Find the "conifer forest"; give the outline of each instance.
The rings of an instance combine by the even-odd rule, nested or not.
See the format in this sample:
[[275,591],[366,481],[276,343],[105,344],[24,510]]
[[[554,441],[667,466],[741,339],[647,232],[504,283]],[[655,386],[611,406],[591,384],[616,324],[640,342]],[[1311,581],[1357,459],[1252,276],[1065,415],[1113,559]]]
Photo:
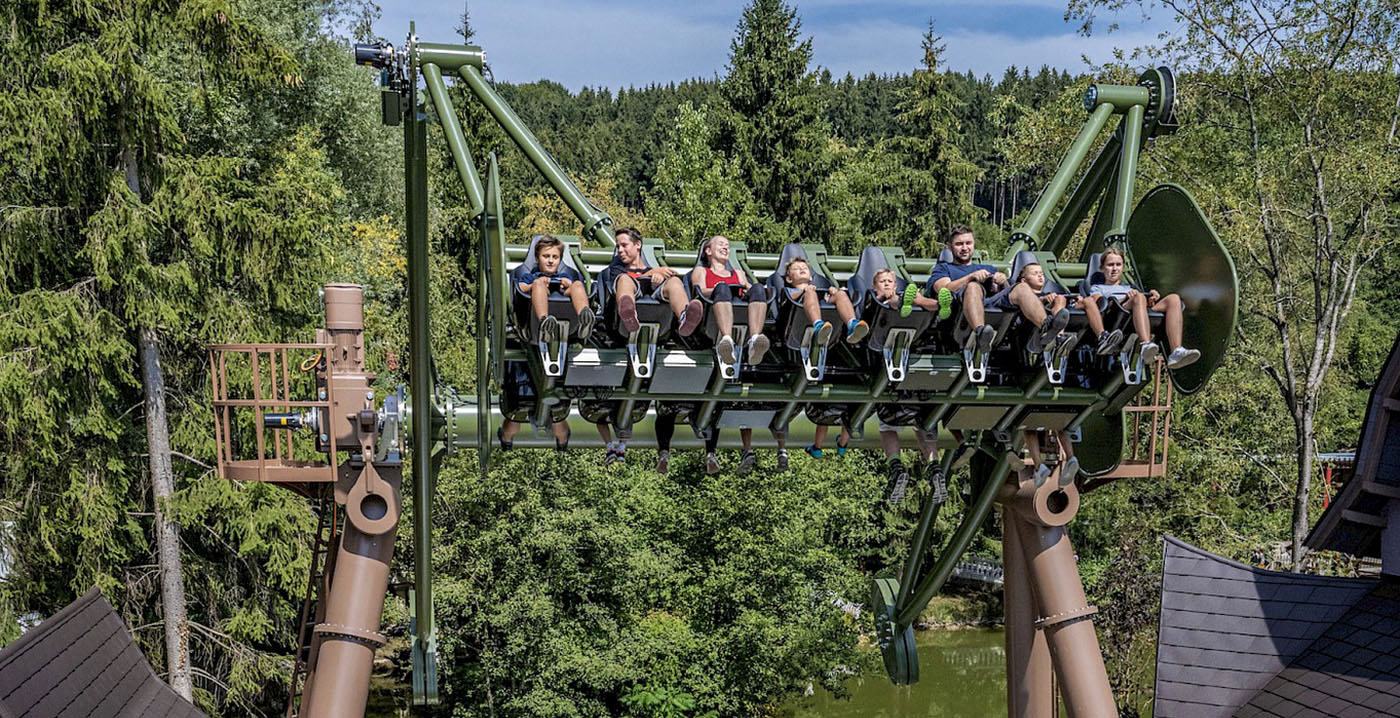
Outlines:
[[[307,499],[269,485],[235,483],[216,476],[208,343],[310,341],[323,316],[318,291],[328,281],[365,286],[366,361],[385,393],[404,382],[408,341],[402,132],[382,125],[377,71],[352,64],[351,43],[367,41],[379,7],[365,0],[0,0],[0,468],[0,646],[95,586],[117,609],[158,674],[210,716],[281,715],[317,522]],[[815,63],[798,1],[751,0],[734,19],[728,61],[718,76],[664,85],[570,89],[549,80],[495,86],[590,199],[617,222],[686,249],[719,232],[763,253],[800,239],[851,256],[869,244],[902,246],[910,257],[935,257],[950,226],[971,224],[981,248],[1000,253],[1081,126],[1084,90],[1093,82],[1132,84],[1144,66],[1176,67],[1181,130],[1143,151],[1138,190],[1173,181],[1192,192],[1237,264],[1242,292],[1237,334],[1210,388],[1174,403],[1168,475],[1097,486],[1071,529],[1114,691],[1126,716],[1151,689],[1163,534],[1253,565],[1350,576],[1352,560],[1301,546],[1329,494],[1318,454],[1354,449],[1369,390],[1400,328],[1400,12],[1397,0],[1142,0],[1067,0],[1066,17],[1100,33],[1107,14],[1144,5],[1176,20],[1176,33],[1100,67],[1066,56],[984,77],[949,70],[936,10],[903,73],[837,76]],[[737,474],[738,451],[721,451],[722,472],[707,477],[701,451],[677,451],[663,476],[646,448],[607,468],[600,449],[498,453],[483,477],[469,451],[448,458],[438,478],[433,535],[441,716],[767,716],[812,684],[838,691],[851,672],[882,671],[868,623],[835,604],[864,601],[871,577],[890,576],[905,556],[925,484],[911,484],[911,501],[887,503],[885,457],[865,450],[814,460],[794,447],[792,472],[773,472],[773,452],[759,452],[759,471]],[[438,124],[429,122],[432,330],[437,373],[453,387],[476,390],[477,229]],[[477,164],[498,156],[508,241],[522,243],[535,233],[582,234],[579,222],[464,87],[448,86]],[[398,594],[385,603],[383,674],[407,681],[409,604]],[[402,521],[392,583],[412,582],[411,521]],[[427,41],[492,46],[464,17]],[[1001,526],[984,525],[970,553],[997,560]],[[954,490],[935,530],[950,531],[966,497]],[[999,595],[984,597],[988,616],[1000,616]]]

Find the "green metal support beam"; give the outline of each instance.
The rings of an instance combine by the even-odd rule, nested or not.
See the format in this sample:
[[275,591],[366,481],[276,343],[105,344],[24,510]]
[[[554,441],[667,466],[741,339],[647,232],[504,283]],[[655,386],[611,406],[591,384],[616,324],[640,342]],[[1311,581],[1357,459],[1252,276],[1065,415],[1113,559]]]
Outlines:
[[1113,238],[1126,236],[1128,224],[1134,201],[1134,190],[1143,131],[1144,105],[1135,105],[1129,108],[1122,125],[1123,140],[1117,177],[1117,188],[1111,216],[1112,222],[1102,237],[1106,242]]
[[1038,246],[1041,232],[1050,215],[1060,201],[1073,178],[1078,172],[1085,158],[1114,110],[1112,104],[1101,104],[1094,108],[1090,117],[1081,130],[1055,174],[1040,195],[1027,219],[1012,235],[1012,244],[1021,241]]
[[484,193],[481,180],[473,161],[454,107],[438,66],[426,61],[422,66],[425,82],[443,130],[443,134],[457,170],[463,182],[474,219],[482,213],[485,207]]

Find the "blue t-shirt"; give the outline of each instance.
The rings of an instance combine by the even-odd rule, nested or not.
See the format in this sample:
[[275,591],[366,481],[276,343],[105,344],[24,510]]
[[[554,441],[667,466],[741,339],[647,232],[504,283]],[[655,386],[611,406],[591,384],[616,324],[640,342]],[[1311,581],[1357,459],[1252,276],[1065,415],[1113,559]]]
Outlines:
[[531,272],[523,272],[517,280],[518,283],[525,284],[532,284],[537,278],[545,277],[550,279],[561,278],[567,278],[573,281],[580,281],[582,277],[568,265],[561,264],[558,270],[552,275],[544,272],[537,266],[536,270]]
[[960,265],[948,262],[938,262],[930,274],[928,285],[931,289],[940,278],[945,278],[956,281],[978,270],[984,270],[993,276],[997,271],[994,267],[985,264],[971,263],[964,265]]

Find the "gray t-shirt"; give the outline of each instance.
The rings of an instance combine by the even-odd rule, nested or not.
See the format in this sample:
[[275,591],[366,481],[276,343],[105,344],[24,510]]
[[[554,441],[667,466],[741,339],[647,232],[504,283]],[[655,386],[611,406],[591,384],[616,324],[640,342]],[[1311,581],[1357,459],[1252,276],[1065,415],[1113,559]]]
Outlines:
[[1090,295],[1100,295],[1108,298],[1119,299],[1124,297],[1130,292],[1135,290],[1132,286],[1125,284],[1095,284],[1090,287]]

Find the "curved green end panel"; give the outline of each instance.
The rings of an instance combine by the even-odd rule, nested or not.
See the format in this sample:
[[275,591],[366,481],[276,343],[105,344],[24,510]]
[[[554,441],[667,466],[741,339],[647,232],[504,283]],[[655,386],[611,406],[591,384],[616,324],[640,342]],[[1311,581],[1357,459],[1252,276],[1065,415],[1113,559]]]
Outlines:
[[1189,395],[1201,389],[1224,358],[1236,326],[1239,295],[1238,277],[1233,261],[1199,207],[1186,190],[1174,184],[1162,184],[1148,191],[1134,211],[1128,224],[1128,242],[1133,268],[1140,286],[1158,290],[1161,294],[1178,293],[1185,303],[1184,344],[1201,350],[1201,360],[1190,366],[1171,373],[1176,390]]
[[1119,466],[1123,452],[1124,442],[1124,425],[1122,413],[1117,411],[1110,416],[1091,411],[1080,425],[1081,439],[1075,446],[1075,456],[1080,460],[1081,472],[1088,476],[1101,476],[1111,472]]

